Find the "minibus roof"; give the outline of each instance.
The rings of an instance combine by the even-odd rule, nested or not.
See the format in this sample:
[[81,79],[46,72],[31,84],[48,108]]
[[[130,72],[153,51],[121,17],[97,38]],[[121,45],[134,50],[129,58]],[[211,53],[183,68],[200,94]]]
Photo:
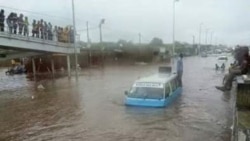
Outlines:
[[173,79],[178,75],[174,74],[168,73],[170,74],[158,73],[160,74],[155,74],[150,76],[141,78],[135,81],[137,82],[134,83],[166,83]]

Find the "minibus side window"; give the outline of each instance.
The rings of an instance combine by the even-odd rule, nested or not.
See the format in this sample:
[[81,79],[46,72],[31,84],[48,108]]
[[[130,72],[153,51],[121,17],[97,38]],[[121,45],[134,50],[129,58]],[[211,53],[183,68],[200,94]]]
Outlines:
[[165,86],[165,97],[168,97],[169,96],[171,91],[169,83],[166,83]]

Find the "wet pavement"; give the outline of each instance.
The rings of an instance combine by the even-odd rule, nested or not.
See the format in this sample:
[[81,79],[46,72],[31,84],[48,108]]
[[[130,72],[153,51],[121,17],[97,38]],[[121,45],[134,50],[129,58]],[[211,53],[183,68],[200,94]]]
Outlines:
[[[159,65],[155,64],[145,65],[108,66],[108,67],[92,69],[85,69],[80,77],[77,83],[75,79],[61,78],[54,80],[42,80],[35,82],[28,80],[25,75],[15,76],[5,76],[4,69],[0,70],[1,77],[0,82],[0,140],[27,141],[57,140],[62,141],[66,140],[107,141],[230,141],[232,118],[232,100],[229,94],[223,93],[215,89],[215,85],[221,85],[224,72],[214,70],[216,57],[209,57],[205,58],[195,57],[191,57],[184,60],[183,93],[169,108],[146,108],[126,107],[123,102],[124,98],[124,91],[130,87],[135,79],[157,72]],[[41,83],[45,87],[44,91],[36,88]]]

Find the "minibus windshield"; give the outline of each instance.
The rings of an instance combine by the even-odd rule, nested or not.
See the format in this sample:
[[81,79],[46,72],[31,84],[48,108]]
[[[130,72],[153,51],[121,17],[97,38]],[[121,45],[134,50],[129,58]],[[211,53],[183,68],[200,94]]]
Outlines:
[[163,98],[164,90],[163,88],[159,88],[147,87],[133,87],[130,91],[128,95],[128,97],[135,98],[151,99],[161,99]]

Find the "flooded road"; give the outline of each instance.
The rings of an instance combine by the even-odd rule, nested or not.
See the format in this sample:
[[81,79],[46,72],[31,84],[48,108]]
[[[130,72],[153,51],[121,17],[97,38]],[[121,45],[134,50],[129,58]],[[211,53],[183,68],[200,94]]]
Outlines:
[[[227,141],[230,139],[231,113],[231,100],[229,94],[225,94],[215,89],[215,85],[220,85],[223,77],[223,72],[214,70],[216,58],[214,57],[203,58],[197,57],[191,57],[184,60],[183,90],[183,95],[177,101],[167,108],[146,108],[126,107],[123,102],[124,98],[124,91],[128,89],[132,84],[134,80],[141,76],[149,75],[158,71],[158,65],[111,66],[100,69],[85,69],[80,77],[77,83],[74,79],[62,78],[54,80],[42,80],[38,82],[29,81],[25,76],[15,76],[11,77],[5,76],[1,69],[0,90],[0,140],[27,141],[57,140],[62,141],[67,140],[102,141]],[[38,90],[37,87],[40,84],[44,85],[45,90]]]

